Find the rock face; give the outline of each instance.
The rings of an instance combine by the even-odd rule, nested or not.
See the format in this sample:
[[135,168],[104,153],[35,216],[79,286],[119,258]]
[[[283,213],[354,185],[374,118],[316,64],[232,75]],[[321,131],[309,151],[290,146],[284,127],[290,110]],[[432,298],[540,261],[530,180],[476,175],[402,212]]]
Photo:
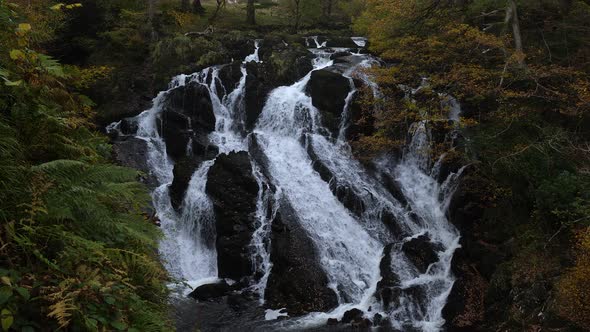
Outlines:
[[428,235],[422,235],[409,241],[404,243],[402,247],[402,250],[418,270],[421,273],[425,273],[429,265],[433,263],[438,261],[438,253],[441,249],[441,246],[436,244],[432,243]]
[[377,286],[376,296],[382,303],[385,309],[389,309],[392,303],[398,300],[400,293],[400,282],[399,278],[392,268],[392,252],[394,244],[390,244],[384,248],[383,257],[380,263],[380,271],[382,278],[378,283]]
[[170,189],[170,196],[172,204],[176,210],[180,207],[191,177],[195,170],[202,161],[214,158],[218,152],[216,147],[209,144],[208,134],[215,129],[215,119],[210,95],[206,87],[194,82],[170,91],[165,100],[165,106],[162,116],[162,135],[165,141],[168,155],[176,162],[174,168],[174,179]]
[[313,242],[301,227],[294,212],[286,201],[281,201],[281,207],[273,222],[272,229],[271,259],[273,266],[267,285],[265,296],[267,306],[271,308],[286,308],[290,316],[295,316],[315,311],[327,311],[337,306],[338,302],[336,295],[328,286],[328,279],[319,262]]
[[310,80],[307,86],[307,93],[311,96],[313,105],[320,110],[322,117],[322,124],[326,127],[335,135],[337,134],[341,117],[345,104],[346,98],[350,91],[350,84],[348,79],[339,74],[328,70],[323,69],[312,72]]
[[205,154],[208,150],[208,142],[207,135],[215,129],[215,119],[210,95],[206,87],[196,82],[192,82],[185,86],[170,91],[165,101],[166,105],[162,115],[162,126],[163,130],[162,134],[166,143],[167,151],[170,157],[176,160],[181,158],[187,154],[187,146],[191,138],[193,139],[193,149],[196,154],[202,153]]
[[234,152],[218,156],[208,173],[206,191],[212,200],[216,217],[216,227],[217,235],[216,244],[218,259],[219,278],[229,278],[237,280],[250,276],[253,272],[249,246],[255,227],[256,200],[259,188],[255,178],[252,174],[252,168],[248,152]]

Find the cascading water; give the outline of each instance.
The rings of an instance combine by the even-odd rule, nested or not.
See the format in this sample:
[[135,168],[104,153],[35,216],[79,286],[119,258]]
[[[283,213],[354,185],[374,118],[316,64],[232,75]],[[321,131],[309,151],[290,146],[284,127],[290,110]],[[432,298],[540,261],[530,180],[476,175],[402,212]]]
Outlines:
[[[245,101],[248,61],[260,62],[260,41],[256,41],[254,53],[248,55],[240,66],[241,76],[232,91],[226,91],[220,79],[220,66],[212,67],[190,76],[180,75],[173,80],[169,90],[162,92],[154,99],[152,108],[134,119],[138,128],[135,136],[148,144],[148,166],[159,185],[153,192],[153,201],[165,236],[160,245],[160,252],[168,269],[175,278],[187,281],[193,287],[218,280],[215,220],[212,204],[206,192],[207,175],[215,160],[202,161],[196,169],[189,183],[180,210],[174,210],[170,199],[169,188],[173,180],[174,163],[168,156],[159,126],[167,95],[173,90],[191,83],[201,84],[209,91],[215,122],[215,130],[208,135],[209,142],[218,148],[219,153],[250,150],[249,141],[253,135],[266,164],[262,165],[252,157],[252,172],[259,189],[256,200],[255,225],[250,245],[254,275],[247,289],[256,293],[260,304],[264,304],[267,283],[273,268],[270,245],[272,224],[281,201],[288,201],[317,252],[319,262],[338,301],[338,306],[329,312],[311,313],[301,317],[277,321],[270,329],[301,329],[325,324],[327,318],[341,318],[346,311],[355,308],[362,310],[368,319],[377,314],[390,319],[393,328],[404,329],[410,326],[425,331],[439,331],[445,323],[441,313],[454,281],[451,271],[451,257],[458,246],[459,234],[445,216],[449,199],[457,184],[460,173],[450,175],[441,183],[437,182],[439,163],[431,166],[429,125],[426,121],[415,123],[411,129],[411,139],[399,163],[386,155],[374,162],[380,174],[390,178],[398,184],[405,201],[394,196],[381,179],[354,158],[346,141],[346,136],[352,120],[351,106],[357,93],[354,78],[358,78],[371,88],[376,99],[382,97],[379,87],[363,69],[378,63],[372,56],[351,53],[356,59],[342,74],[349,83],[349,92],[345,100],[336,137],[331,137],[322,122],[322,115],[306,92],[313,71],[325,69],[333,65],[330,56],[343,49],[330,50],[315,36],[305,40],[314,56],[313,70],[292,85],[279,87],[270,92],[253,130],[249,132],[245,124]],[[428,266],[425,272],[420,272],[402,250],[403,244],[426,234],[437,250],[438,260]],[[383,279],[383,258],[388,255],[397,279],[397,287],[400,291],[399,299],[392,305],[386,304],[376,295]],[[449,98],[450,119],[457,122],[460,110],[456,100]],[[337,194],[340,190],[350,193],[359,209],[352,209]],[[321,163],[332,177],[329,182],[314,169],[314,163]],[[271,310],[266,319],[274,319],[286,314]],[[354,42],[361,48],[366,44],[366,39],[354,38]],[[386,216],[394,220],[395,228],[383,223]],[[193,156],[192,137],[186,150],[189,156]],[[414,296],[417,288],[422,296]],[[115,123],[109,130],[118,129]]]

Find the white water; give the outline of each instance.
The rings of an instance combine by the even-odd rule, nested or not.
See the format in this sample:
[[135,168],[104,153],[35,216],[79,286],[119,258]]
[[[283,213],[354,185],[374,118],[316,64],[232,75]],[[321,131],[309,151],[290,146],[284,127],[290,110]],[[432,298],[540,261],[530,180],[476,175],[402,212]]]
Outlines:
[[[444,323],[441,312],[454,281],[450,269],[452,254],[458,246],[459,234],[446,218],[445,213],[460,174],[451,174],[441,185],[437,182],[439,163],[432,165],[430,151],[430,134],[426,120],[412,125],[411,140],[400,163],[385,156],[376,161],[379,170],[397,181],[410,206],[404,206],[372,175],[353,157],[345,139],[351,120],[351,107],[357,89],[352,78],[357,76],[372,89],[375,98],[383,97],[378,86],[366,72],[357,70],[372,66],[377,62],[369,56],[357,54],[362,60],[344,72],[351,89],[345,101],[338,138],[334,140],[325,136],[320,113],[305,92],[311,73],[292,85],[277,88],[270,93],[254,130],[260,147],[269,164],[267,170],[270,178],[266,178],[259,165],[252,161],[253,173],[260,189],[257,200],[256,226],[251,243],[254,268],[259,276],[250,286],[263,304],[267,281],[272,271],[269,248],[271,227],[280,199],[287,199],[317,250],[320,262],[338,299],[339,306],[328,313],[312,313],[304,317],[281,322],[277,327],[296,329],[324,324],[327,318],[340,318],[349,309],[358,308],[366,312],[368,319],[378,312],[390,318],[395,327],[402,329],[410,325],[424,331],[439,331]],[[217,256],[215,248],[215,221],[211,203],[205,192],[207,173],[214,161],[205,161],[193,174],[180,212],[173,210],[167,189],[172,181],[173,162],[168,158],[165,145],[156,127],[169,90],[159,94],[154,100],[153,107],[136,118],[138,125],[137,137],[146,140],[149,149],[148,164],[159,184],[152,196],[165,236],[160,245],[160,252],[167,268],[175,278],[196,286],[217,280]],[[209,135],[210,141],[223,153],[248,150],[246,137],[244,99],[247,74],[246,63],[251,61],[260,62],[259,52],[260,44],[257,40],[254,53],[246,57],[241,65],[241,77],[232,91],[218,91],[220,67],[212,67],[190,76],[180,75],[173,80],[170,90],[192,81],[202,84],[209,90],[216,120],[215,131]],[[393,269],[400,279],[402,289],[419,286],[426,290],[426,299],[418,300],[404,294],[394,307],[386,312],[374,296],[377,284],[381,278],[379,266],[385,245],[397,242],[392,253]],[[421,275],[400,250],[402,242],[427,233],[432,242],[442,246],[438,261],[432,265]],[[314,42],[314,71],[331,66],[330,51],[324,49],[326,42],[320,44],[317,36],[307,38],[306,43]],[[333,193],[333,188],[345,188],[354,194],[362,206],[362,211],[350,211]],[[314,170],[308,149],[312,149],[334,178],[328,183]],[[385,212],[396,217],[400,233],[394,232],[381,221]],[[457,122],[460,110],[456,100],[449,98],[450,119]],[[266,310],[266,319],[273,320],[285,315],[280,308]],[[356,44],[363,48],[366,41],[354,38]],[[109,130],[116,130],[120,124],[113,124]]]

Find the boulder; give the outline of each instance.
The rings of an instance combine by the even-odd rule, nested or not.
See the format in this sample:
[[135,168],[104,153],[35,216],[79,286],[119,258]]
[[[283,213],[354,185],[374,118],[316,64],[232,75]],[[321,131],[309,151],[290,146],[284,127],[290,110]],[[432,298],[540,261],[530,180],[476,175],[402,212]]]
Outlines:
[[338,51],[340,52],[336,52],[330,56],[330,59],[333,60],[343,57],[344,57],[352,55],[351,52],[347,51]]
[[248,153],[243,151],[219,155],[209,170],[207,178],[206,191],[212,201],[216,218],[216,227],[217,235],[216,244],[218,259],[219,278],[230,278],[236,280],[252,275],[253,271],[249,246],[256,223],[256,204],[259,187],[252,173],[252,167]]
[[173,208],[177,210],[181,207],[187,189],[190,181],[194,172],[198,166],[199,162],[192,158],[186,157],[181,159],[174,165],[173,174],[173,181],[169,188],[169,194]]
[[363,319],[364,312],[356,308],[355,308],[345,312],[342,318],[341,322],[347,324],[355,322],[361,322],[364,318]]
[[325,69],[317,70],[312,72],[310,80],[307,86],[307,93],[311,96],[313,105],[321,112],[322,120],[322,124],[331,131],[333,135],[337,135],[342,114],[345,104],[346,98],[350,91],[350,83],[348,79],[337,73]]
[[402,250],[411,263],[415,266],[420,273],[425,273],[429,265],[438,261],[438,252],[442,250],[442,246],[438,244],[432,243],[428,235],[424,234],[405,242],[402,247]]
[[327,41],[326,46],[328,47],[347,48],[358,49],[359,47],[350,37],[344,36],[330,36],[326,37]]
[[149,154],[147,142],[141,139],[131,136],[122,136],[113,142],[112,155],[113,160],[119,165],[135,169],[140,171],[145,174],[139,179],[150,187],[155,187],[157,184],[157,180],[151,173],[151,171],[147,163],[147,159]]
[[292,209],[288,201],[282,200],[281,205],[272,225],[271,246],[271,259],[273,266],[267,285],[265,296],[266,305],[271,308],[286,308],[290,316],[302,315],[309,312],[326,312],[338,305],[337,297],[333,290],[328,287],[328,279],[319,261],[314,244],[306,232],[300,225],[296,214]]
[[231,286],[224,280],[217,283],[207,284],[198,287],[189,294],[190,297],[201,301],[206,301],[212,299],[221,297],[227,295],[231,290]]
[[192,148],[192,153],[185,152],[185,156],[177,156],[177,160],[174,165],[173,174],[173,181],[169,188],[169,193],[172,205],[174,209],[178,210],[184,199],[185,194],[193,174],[202,162],[206,160],[210,160],[215,158],[219,152],[217,147],[209,144],[207,137],[201,137],[193,137],[191,148]]
[[220,98],[232,92],[237,86],[242,76],[242,61],[234,61],[233,63],[226,65],[222,66],[219,70],[218,78],[219,80],[216,85],[218,94]]
[[178,160],[187,154],[187,146],[192,137],[194,141],[199,141],[202,145],[207,146],[207,134],[215,130],[215,118],[210,95],[206,87],[196,82],[192,82],[185,86],[174,89],[168,93],[166,97],[164,110],[162,114],[162,135],[166,143],[168,155],[174,160]]
[[120,133],[124,135],[133,135],[137,133],[138,128],[138,124],[136,119],[134,118],[125,118],[123,119],[122,119],[119,127]]

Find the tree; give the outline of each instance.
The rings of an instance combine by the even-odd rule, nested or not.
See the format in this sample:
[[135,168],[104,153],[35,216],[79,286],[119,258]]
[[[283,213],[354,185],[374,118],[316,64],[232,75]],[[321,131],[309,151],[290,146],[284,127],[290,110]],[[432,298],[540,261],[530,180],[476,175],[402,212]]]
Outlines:
[[217,5],[215,10],[213,14],[209,19],[209,23],[212,23],[217,17],[221,9],[225,7],[226,1],[227,0],[216,0]]
[[201,14],[205,12],[205,10],[203,6],[202,5],[201,0],[193,0],[192,5],[190,5],[190,0],[181,0],[181,10],[187,12],[191,10],[190,6],[191,8],[192,6],[192,11],[195,13]]
[[194,14],[195,13],[201,14],[205,12],[205,10],[201,3],[201,0],[193,0],[193,4],[192,5]]
[[329,18],[332,14],[333,6],[335,1],[333,0],[322,0],[321,2],[322,10],[322,14],[324,18]]
[[255,13],[254,0],[248,0],[247,5],[247,23],[251,25],[255,25],[256,23],[255,17]]

